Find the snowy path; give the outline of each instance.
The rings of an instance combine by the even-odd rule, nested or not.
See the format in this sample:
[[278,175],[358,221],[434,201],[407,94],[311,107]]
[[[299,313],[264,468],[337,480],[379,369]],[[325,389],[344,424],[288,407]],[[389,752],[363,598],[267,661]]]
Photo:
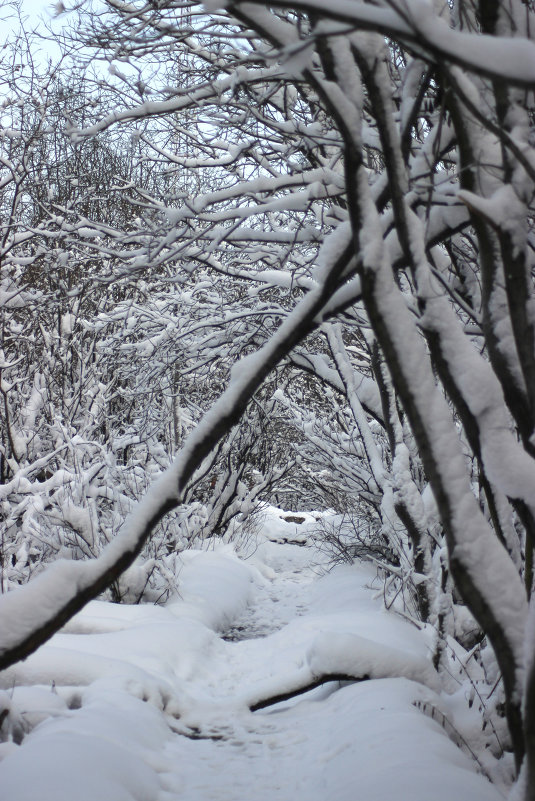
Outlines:
[[[192,722],[197,739],[183,738],[169,742],[164,754],[181,767],[162,777],[162,782],[170,797],[197,800],[238,801],[253,798],[311,798],[311,788],[307,786],[306,775],[295,778],[295,747],[303,746],[304,737],[279,714],[243,714],[229,719],[228,706],[235,699],[237,690],[251,680],[251,671],[259,672],[271,662],[271,654],[265,638],[279,631],[296,617],[306,614],[310,606],[311,586],[318,577],[315,555],[297,546],[284,546],[285,558],[278,559],[275,548],[268,566],[275,570],[272,581],[257,585],[254,599],[234,626],[224,634],[224,645],[206,680],[198,683],[210,698],[208,711],[203,703],[202,721],[199,728]],[[199,771],[199,762],[205,767]]]
[[[483,801],[497,801],[503,796],[474,770],[474,764],[449,740],[440,726],[413,706],[415,702],[442,705],[425,635],[385,609],[373,588],[374,572],[369,566],[341,567],[323,576],[317,565],[318,554],[307,548],[264,540],[247,566],[227,546],[215,553],[188,553],[180,576],[182,598],[164,608],[146,606],[128,607],[95,602],[87,607],[69,626],[29,660],[0,676],[12,734],[23,743],[0,743],[0,801],[301,801],[451,801],[452,797]],[[303,684],[319,674],[349,673],[371,679],[341,686],[333,681],[297,698],[251,713],[250,706],[256,701],[276,696]]]
[[[265,636],[278,630],[288,623],[295,617],[304,614],[307,609],[311,583],[315,581],[324,569],[324,564],[317,554],[306,548],[291,544],[283,548],[284,554],[279,557],[273,552],[269,564],[273,572],[272,580],[257,586],[254,600],[245,610],[239,620],[224,635],[224,639],[228,641],[248,640]],[[293,558],[289,561],[288,555],[292,554]]]

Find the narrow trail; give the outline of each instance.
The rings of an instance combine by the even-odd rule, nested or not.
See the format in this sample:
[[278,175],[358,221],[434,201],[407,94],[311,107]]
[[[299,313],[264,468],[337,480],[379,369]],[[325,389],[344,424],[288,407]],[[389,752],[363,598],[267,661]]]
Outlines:
[[[430,644],[425,633],[384,608],[375,569],[367,564],[338,566],[331,571],[314,548],[273,541],[288,533],[275,509],[254,554],[244,562],[228,544],[212,552],[184,552],[179,576],[181,595],[164,607],[115,605],[95,600],[43,648],[0,678],[8,704],[13,704],[13,720],[25,731],[21,744],[0,742],[0,801],[165,801],[449,801],[453,798],[468,798],[472,801],[500,801],[501,796],[475,769],[473,764],[448,738],[439,724],[422,714],[416,705],[441,705],[440,684],[430,662]],[[256,701],[272,701],[331,675],[348,675],[364,681],[327,682],[306,693],[259,709]]]
[[[415,629],[384,610],[375,596],[380,587],[370,566],[339,568],[329,575],[319,554],[308,548],[267,543],[260,557],[273,572],[271,580],[258,585],[250,606],[214,649],[210,665],[187,687],[192,692],[190,713],[176,723],[177,737],[167,742],[163,756],[173,768],[160,774],[162,793],[158,801],[349,801],[424,801],[465,797],[475,801],[498,801],[498,794],[445,736],[441,728],[416,710],[414,703],[435,695],[423,685],[400,678],[346,684],[331,681],[302,696],[253,713],[238,699],[251,697],[251,687],[269,695],[268,688],[283,687],[285,675],[296,675],[310,656],[311,642],[324,631],[332,638],[353,630],[404,649],[410,654],[425,653],[426,646]],[[429,792],[439,786],[438,795]],[[393,667],[387,663],[385,674]]]
[[277,555],[276,545],[272,545],[272,551],[266,562],[273,571],[272,580],[257,586],[254,599],[245,610],[243,617],[224,633],[223,639],[228,642],[236,642],[264,637],[278,630],[290,622],[293,618],[304,614],[309,607],[310,586],[329,567],[316,551],[298,545],[284,544],[282,554]]
[[[199,725],[195,725],[195,711],[186,723],[179,722],[176,728],[178,737],[167,744],[164,756],[173,762],[174,771],[160,776],[164,790],[161,800],[179,797],[192,801],[251,801],[258,798],[282,801],[329,800],[323,776],[322,761],[317,759],[317,731],[323,724],[317,719],[311,728],[312,738],[307,737],[307,730],[316,715],[306,715],[306,724],[301,726],[292,709],[296,702],[287,702],[253,715],[243,710],[237,713],[233,705],[242,684],[254,682],[255,676],[268,677],[277,673],[277,633],[294,620],[310,612],[314,585],[326,568],[317,552],[295,545],[278,546],[270,543],[269,556],[262,554],[263,560],[273,572],[271,580],[256,586],[254,598],[240,619],[224,634],[209,671],[196,682],[195,705],[199,713]],[[328,696],[333,690],[330,686],[309,693],[309,713],[313,711],[314,701]]]
[[[212,650],[210,663],[189,681],[187,688],[205,720],[208,706],[211,718],[217,717],[220,708],[226,716],[228,704],[238,704],[242,690],[284,674],[287,663],[295,658],[294,650],[289,645],[286,639],[287,628],[310,613],[314,600],[314,589],[317,581],[327,570],[326,563],[315,550],[290,544],[267,543],[262,552],[262,565],[269,573],[269,578],[255,582],[253,597],[239,619],[216,640]],[[299,648],[297,635],[292,645]],[[229,727],[224,723],[222,737]]]

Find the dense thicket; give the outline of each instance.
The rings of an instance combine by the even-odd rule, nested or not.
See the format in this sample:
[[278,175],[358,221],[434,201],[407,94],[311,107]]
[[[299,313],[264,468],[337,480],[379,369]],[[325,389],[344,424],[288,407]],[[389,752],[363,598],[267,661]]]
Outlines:
[[[437,3],[418,0],[316,3],[228,3],[224,11],[173,0],[108,3],[83,8],[71,35],[79,56],[52,69],[27,68],[26,39],[12,45],[13,63],[4,62],[1,171],[2,237],[2,438],[0,452],[4,590],[24,581],[50,559],[70,558],[3,599],[5,614],[21,617],[1,648],[3,666],[31,652],[91,597],[111,586],[114,599],[159,598],[168,590],[166,560],[193,538],[225,533],[233,519],[244,519],[260,500],[335,509],[341,525],[320,534],[342,559],[363,555],[379,564],[391,593],[404,593],[406,614],[435,627],[437,670],[450,636],[477,649],[491,643],[501,672],[509,733],[518,771],[517,798],[535,799],[534,667],[529,606],[533,588],[535,357],[533,334],[533,125],[535,56],[533,8],[521,0]],[[43,614],[30,621],[23,611],[32,592],[52,599]],[[477,621],[466,628],[466,607]]]

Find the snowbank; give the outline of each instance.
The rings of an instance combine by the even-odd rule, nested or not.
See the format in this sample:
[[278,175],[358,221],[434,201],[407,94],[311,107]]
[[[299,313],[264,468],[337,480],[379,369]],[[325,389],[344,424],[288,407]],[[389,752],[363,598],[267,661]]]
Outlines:
[[[257,547],[246,564],[228,544],[209,552],[192,551],[181,555],[178,578],[180,594],[164,607],[117,605],[93,601],[37,653],[0,675],[0,708],[10,709],[1,729],[9,738],[0,745],[0,801],[208,801],[274,801],[393,801],[450,801],[453,796],[480,801],[499,801],[497,790],[475,772],[473,763],[449,740],[442,728],[415,707],[415,703],[441,708],[437,679],[431,666],[428,636],[384,608],[376,586],[376,573],[368,566],[344,566],[322,575],[318,552],[304,544],[312,514],[302,523],[285,520],[278,510],[268,511]],[[332,681],[310,693],[252,713],[249,708],[256,700],[293,692],[318,676],[334,673],[371,679],[343,686]],[[256,638],[230,643],[217,636],[238,620],[250,626]],[[298,529],[299,538],[288,544],[288,535]]]

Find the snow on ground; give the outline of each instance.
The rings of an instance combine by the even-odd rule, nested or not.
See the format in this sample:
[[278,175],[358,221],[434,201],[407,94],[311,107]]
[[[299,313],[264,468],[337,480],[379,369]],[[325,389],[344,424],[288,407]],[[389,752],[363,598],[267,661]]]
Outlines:
[[[455,797],[481,801],[498,801],[502,795],[475,770],[475,765],[448,737],[442,727],[414,706],[442,708],[438,682],[431,665],[428,635],[383,607],[375,571],[368,565],[340,566],[327,573],[319,552],[303,544],[310,515],[303,524],[283,521],[278,510],[270,509],[256,544],[242,561],[230,544],[184,553],[178,582],[180,594],[163,607],[92,602],[46,645],[25,661],[0,674],[0,709],[10,709],[2,727],[10,736],[0,746],[0,801],[261,801],[449,801]],[[306,694],[250,712],[250,707],[311,683],[323,675],[344,674],[367,680],[356,682],[329,681]]]

